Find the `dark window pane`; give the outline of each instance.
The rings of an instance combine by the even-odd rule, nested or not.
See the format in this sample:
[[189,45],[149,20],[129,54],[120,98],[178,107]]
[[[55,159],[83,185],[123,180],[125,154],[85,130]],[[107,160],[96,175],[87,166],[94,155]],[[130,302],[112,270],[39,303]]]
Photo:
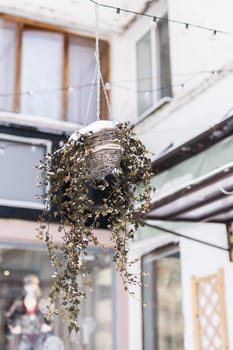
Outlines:
[[149,272],[150,276],[144,283],[148,284],[148,287],[143,287],[143,303],[147,305],[143,309],[143,323],[144,345],[144,350],[183,350],[183,325],[181,289],[181,281],[180,260],[179,253],[177,253],[173,247],[167,251],[157,251],[148,255],[143,258],[143,271]]
[[137,60],[137,89],[138,115],[141,115],[152,106],[153,102],[152,83],[152,58],[151,43],[151,39],[150,32],[149,32],[137,42],[136,50]]
[[37,176],[40,173],[33,168],[40,163],[50,149],[50,143],[49,141],[34,139],[28,139],[16,136],[4,135],[0,135],[0,184],[1,182],[0,191],[0,205],[23,207],[26,208],[43,208],[42,198],[40,201],[34,197],[43,193],[44,188],[36,188],[37,180]]
[[172,95],[171,82],[170,61],[169,44],[169,39],[168,22],[162,20],[158,23],[157,27],[158,39],[158,43],[157,47],[159,48],[159,67],[160,87],[159,96],[160,98],[165,97],[171,97]]

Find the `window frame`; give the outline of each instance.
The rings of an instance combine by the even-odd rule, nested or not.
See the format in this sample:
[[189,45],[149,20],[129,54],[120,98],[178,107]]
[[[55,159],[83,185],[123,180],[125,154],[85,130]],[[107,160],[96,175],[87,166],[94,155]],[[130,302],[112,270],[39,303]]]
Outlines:
[[[141,259],[140,263],[141,267],[141,271],[144,271],[143,262],[144,258],[148,256],[153,254],[155,257],[154,262],[155,260],[157,261],[164,258],[165,257],[171,256],[178,253],[180,256],[180,246],[178,242],[176,242],[168,241],[168,243],[164,245],[158,246],[151,250],[149,250],[142,255],[141,254]],[[142,320],[141,328],[142,336],[142,349],[145,349],[145,330],[144,332],[145,326],[145,313],[144,300],[145,287],[142,286],[141,294],[142,300],[141,310]],[[181,265],[181,256],[179,257],[180,261],[180,270],[182,274]],[[154,289],[153,293],[155,294],[158,292]],[[156,340],[156,334],[154,334],[154,336],[155,342]],[[155,346],[156,344],[156,350],[158,345],[156,341]],[[181,287],[182,289],[182,285],[181,283]],[[151,288],[151,286],[148,287]],[[182,284],[182,279],[181,282]]]
[[[51,151],[53,152],[59,148],[63,144],[67,141],[70,135],[70,132],[59,130],[55,131],[51,129],[36,128],[28,126],[24,126],[12,123],[0,125],[0,134],[5,135],[12,137],[17,137],[24,138],[27,140],[41,140],[47,142],[51,145]],[[44,204],[39,208],[35,208],[28,205],[26,206],[18,206],[16,201],[12,201],[12,205],[6,204],[8,205],[0,204],[0,218],[7,218],[22,219],[28,221],[37,221],[42,212],[44,208]],[[35,170],[35,179],[39,173],[39,171],[37,175]],[[37,142],[41,143],[40,141]]]
[[[15,63],[16,71],[15,76],[14,99],[12,112],[20,113],[21,96],[22,64],[22,54],[23,34],[25,30],[30,30],[59,33],[63,35],[63,60],[62,79],[64,88],[62,92],[62,104],[61,113],[62,117],[58,120],[67,121],[69,91],[65,88],[69,86],[69,38],[73,36],[79,37],[93,44],[95,43],[95,38],[65,27],[48,24],[30,20],[23,18],[4,14],[0,14],[0,20],[18,24],[16,36],[16,54]],[[110,46],[107,40],[100,39],[99,43],[103,81],[109,81],[110,77],[110,66],[109,62],[110,58]],[[105,100],[103,91],[101,91],[101,114],[100,119],[104,120],[108,119],[108,108],[107,103]],[[110,92],[106,91],[106,92],[110,100]]]
[[[148,116],[165,104],[171,101],[172,97],[172,91],[171,96],[167,96],[161,97],[159,95],[161,87],[161,82],[159,78],[160,76],[160,67],[161,63],[160,52],[159,33],[158,28],[161,23],[161,20],[157,19],[156,23],[153,23],[152,25],[144,27],[144,29],[138,33],[140,34],[136,37],[135,44],[135,72],[136,80],[135,89],[137,94],[138,87],[137,84],[138,79],[137,68],[138,70],[137,55],[137,44],[148,32],[150,35],[151,63],[152,81],[152,104],[150,107],[140,114],[138,110],[138,97],[136,94],[137,114],[137,119],[141,120]],[[171,67],[170,64],[170,54],[169,57],[169,71]],[[153,79],[153,77],[158,77],[158,79]],[[171,77],[171,70],[170,72],[170,79]],[[162,17],[166,17],[166,13],[165,15]],[[169,41],[168,46],[169,48]],[[170,86],[171,88],[171,81]]]
[[[28,137],[24,137],[16,135],[8,134],[4,133],[0,133],[0,140],[8,141],[13,142],[24,145],[28,143],[28,146],[44,146],[46,149],[45,154],[51,153],[52,149],[52,141],[45,139]],[[45,207],[45,202],[41,203],[34,201],[21,200],[11,199],[4,199],[0,197],[0,206],[11,207],[15,207],[19,208],[43,210]],[[45,185],[45,191],[47,187],[48,188],[49,185]]]
[[[41,255],[40,259],[40,263],[43,262],[43,253],[47,260],[47,251],[46,246],[38,242],[31,241],[31,233],[35,228],[34,226],[32,230],[31,228],[26,229],[26,236],[28,241],[26,245],[19,241],[19,236],[14,231],[12,238],[5,241],[0,241],[0,251],[7,252],[16,251],[23,256],[24,253],[35,254]],[[7,270],[14,273],[17,276],[35,275],[39,277],[40,281],[40,288],[42,293],[41,298],[46,297],[51,289],[51,278],[49,279],[47,275],[53,274],[54,270],[49,264],[48,269],[48,274],[44,276],[41,275],[41,270],[28,265],[28,269],[24,268],[26,266],[26,262],[18,259],[21,263],[19,265],[11,264],[5,264],[3,260],[1,271]],[[63,334],[64,328],[64,321],[61,314],[54,321],[54,334],[62,339],[66,344],[66,348],[72,349],[76,349],[80,342],[75,338],[67,341],[67,337]],[[109,299],[113,305],[117,286],[116,273],[110,258],[109,261],[105,262],[104,267],[109,269],[111,281],[110,288],[110,297]],[[88,300],[88,306],[85,304],[82,305],[82,317],[96,317],[95,303],[96,293],[90,293]],[[12,280],[18,286],[10,291],[16,296],[12,297],[8,293],[7,295],[8,301],[6,310],[10,308],[9,307],[16,298],[20,298],[23,285],[23,278]],[[98,258],[104,258],[107,256],[112,257],[112,248],[108,246],[107,250],[97,249],[94,247],[89,247],[86,261],[88,262],[88,257],[94,255]],[[112,342],[112,349],[115,349],[116,337],[116,309],[110,304],[109,309],[111,309],[111,325],[110,329]],[[102,265],[97,262],[97,271],[95,271],[95,264],[90,265],[90,270],[93,274],[92,279],[94,284],[97,282],[96,275],[100,270]],[[97,328],[97,334],[93,333],[92,338],[87,347],[90,348],[92,343],[101,333],[101,329]],[[11,274],[1,278],[6,284],[12,279]],[[1,327],[5,322],[5,317],[3,317],[0,323]],[[96,292],[100,284],[97,283],[94,287]],[[7,337],[7,333],[2,332],[3,338]],[[0,299],[6,299],[4,292]],[[97,325],[101,325],[101,321],[97,319]],[[42,273],[46,272],[43,265]],[[6,305],[2,304],[2,308]],[[89,310],[91,306],[93,309]],[[2,342],[5,339],[1,339]]]

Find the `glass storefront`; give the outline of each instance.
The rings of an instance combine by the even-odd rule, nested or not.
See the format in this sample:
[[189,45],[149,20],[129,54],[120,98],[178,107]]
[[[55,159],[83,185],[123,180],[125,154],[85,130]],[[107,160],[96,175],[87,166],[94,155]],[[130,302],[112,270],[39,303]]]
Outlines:
[[[80,321],[81,331],[77,334],[73,334],[69,335],[65,323],[59,315],[52,323],[48,323],[42,316],[35,318],[39,311],[35,311],[25,312],[21,304],[26,292],[31,293],[29,286],[25,287],[25,284],[28,280],[39,281],[40,292],[40,300],[44,300],[45,296],[49,293],[52,281],[53,270],[50,265],[49,259],[46,251],[29,247],[23,249],[12,245],[0,245],[0,306],[1,310],[0,323],[0,350],[30,350],[32,349],[41,350],[45,347],[37,345],[33,346],[25,345],[28,342],[37,342],[31,330],[33,323],[37,322],[43,323],[43,337],[41,337],[41,344],[45,342],[50,336],[50,341],[54,343],[52,349],[62,349],[59,345],[59,339],[63,342],[65,350],[83,349],[88,350],[107,350],[112,349],[113,335],[112,292],[114,280],[111,258],[111,252],[105,251],[89,251],[85,262],[91,272],[91,278],[93,282],[93,292],[89,294],[87,300],[83,303]],[[24,314],[22,324],[17,320]],[[27,340],[23,348],[22,341],[23,337]],[[28,320],[26,320],[25,314],[27,314]],[[58,345],[55,347],[56,340]]]
[[150,277],[144,277],[143,296],[143,350],[184,350],[183,339],[183,323],[182,306],[181,283],[181,279],[180,256],[177,247],[172,245],[155,251],[143,257],[142,262],[142,267],[143,271],[148,272]]

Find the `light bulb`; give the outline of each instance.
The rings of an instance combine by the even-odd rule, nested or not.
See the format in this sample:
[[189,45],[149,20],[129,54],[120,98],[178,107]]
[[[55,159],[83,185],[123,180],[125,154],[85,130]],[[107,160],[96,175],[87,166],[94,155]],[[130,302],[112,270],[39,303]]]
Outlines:
[[187,23],[186,23],[183,29],[182,34],[186,36],[189,35],[190,29],[190,25]]
[[105,82],[105,88],[108,92],[111,88],[111,85],[108,81],[106,84]]

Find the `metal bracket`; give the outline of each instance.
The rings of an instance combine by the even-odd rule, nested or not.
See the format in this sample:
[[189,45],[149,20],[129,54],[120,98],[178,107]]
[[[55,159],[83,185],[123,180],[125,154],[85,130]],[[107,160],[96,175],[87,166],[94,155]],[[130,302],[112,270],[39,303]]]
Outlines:
[[232,222],[226,224],[227,234],[228,241],[229,255],[230,262],[233,262],[233,227]]

